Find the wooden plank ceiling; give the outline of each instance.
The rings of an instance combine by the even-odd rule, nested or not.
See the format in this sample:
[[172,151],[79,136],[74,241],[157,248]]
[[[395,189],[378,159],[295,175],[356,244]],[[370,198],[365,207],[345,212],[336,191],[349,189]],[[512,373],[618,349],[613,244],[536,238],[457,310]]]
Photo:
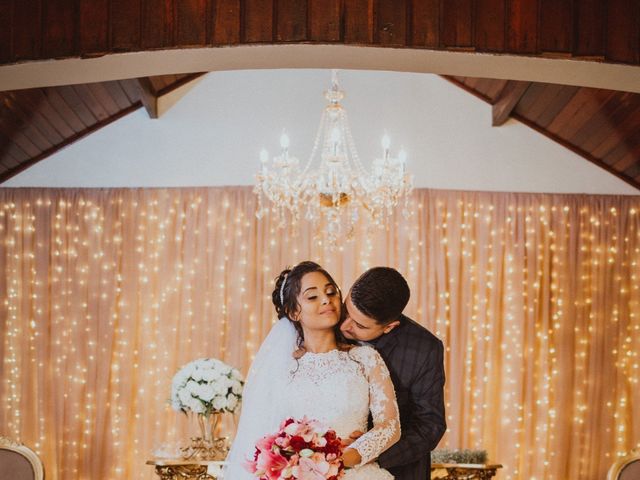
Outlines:
[[1,0],[0,8],[0,65],[32,60],[72,57],[93,57],[113,53],[165,49],[250,44],[321,43],[443,50],[460,50],[500,54],[576,58],[634,65],[640,64],[640,10],[637,0],[264,0]]
[[[454,0],[28,0],[4,0],[0,2],[0,66],[20,62],[71,57],[91,57],[134,51],[250,44],[321,43],[454,51],[486,52],[512,55],[569,58],[640,66],[640,3],[636,0]],[[638,94],[536,83],[454,77],[447,79],[493,105],[493,124],[499,126],[511,116],[639,188],[640,186],[640,102]],[[151,118],[159,116],[159,97],[195,77],[170,75],[162,77],[0,92],[0,182],[84,136],[144,105]]]
[[173,75],[78,85],[40,88],[0,92],[0,179],[0,183],[72,143],[135,110],[144,106],[152,119],[158,117],[158,99],[202,75],[203,74]]
[[453,83],[492,105],[493,125],[500,126],[510,117],[514,118],[634,186],[640,189],[640,94],[608,90],[552,84],[459,77],[445,77]]
[[[445,77],[451,82],[492,105],[493,119],[487,118],[497,128],[510,118],[514,118],[640,189],[640,94],[616,91],[541,83],[458,77]],[[203,74],[154,77],[79,85],[0,92],[0,99],[4,107],[0,112],[0,183],[62,148],[133,111],[144,106],[152,119],[158,116],[157,99]]]

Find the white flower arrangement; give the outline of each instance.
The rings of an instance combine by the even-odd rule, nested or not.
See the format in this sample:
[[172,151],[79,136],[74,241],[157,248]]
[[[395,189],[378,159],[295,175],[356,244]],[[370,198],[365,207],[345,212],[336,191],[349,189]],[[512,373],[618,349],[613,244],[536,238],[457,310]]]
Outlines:
[[243,378],[239,371],[219,360],[210,358],[205,358],[192,361],[180,369],[173,378],[172,383],[171,403],[173,410],[207,415],[219,412],[234,412],[240,403],[244,383]]

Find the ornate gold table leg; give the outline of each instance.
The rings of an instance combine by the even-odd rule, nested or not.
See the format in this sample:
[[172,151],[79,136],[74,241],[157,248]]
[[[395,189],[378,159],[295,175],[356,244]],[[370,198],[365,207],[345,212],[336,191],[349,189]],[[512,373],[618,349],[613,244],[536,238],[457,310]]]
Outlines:
[[472,469],[468,468],[446,467],[445,469],[448,474],[444,477],[439,477],[439,480],[488,480],[496,475],[496,469]]
[[207,466],[199,465],[177,465],[161,466],[159,465],[155,467],[156,474],[160,477],[161,480],[215,480],[217,479],[207,473]]

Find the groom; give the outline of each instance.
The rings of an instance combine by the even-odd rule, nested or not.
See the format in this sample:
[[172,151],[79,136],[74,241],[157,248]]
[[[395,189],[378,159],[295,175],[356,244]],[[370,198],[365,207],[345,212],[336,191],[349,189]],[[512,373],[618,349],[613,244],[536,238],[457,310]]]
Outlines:
[[[430,453],[436,446],[446,430],[443,391],[444,382],[443,343],[425,328],[402,314],[410,295],[409,286],[400,273],[390,267],[375,267],[362,274],[355,282],[345,300],[346,317],[340,328],[345,337],[372,345],[380,354],[387,364],[396,392],[401,422],[401,439],[378,457],[378,464],[392,473],[396,480],[425,480],[430,478]],[[352,438],[357,437],[359,432],[354,432]]]

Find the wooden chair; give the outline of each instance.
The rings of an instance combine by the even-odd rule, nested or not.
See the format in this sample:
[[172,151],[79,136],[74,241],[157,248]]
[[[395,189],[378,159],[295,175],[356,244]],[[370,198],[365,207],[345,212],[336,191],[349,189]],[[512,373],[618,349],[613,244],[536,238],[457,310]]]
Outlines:
[[44,470],[42,462],[35,452],[29,448],[21,444],[15,442],[5,437],[0,436],[0,480],[44,480]]
[[607,480],[636,480],[640,479],[640,450],[634,450],[628,455],[620,459],[613,464],[609,470],[607,476]]

